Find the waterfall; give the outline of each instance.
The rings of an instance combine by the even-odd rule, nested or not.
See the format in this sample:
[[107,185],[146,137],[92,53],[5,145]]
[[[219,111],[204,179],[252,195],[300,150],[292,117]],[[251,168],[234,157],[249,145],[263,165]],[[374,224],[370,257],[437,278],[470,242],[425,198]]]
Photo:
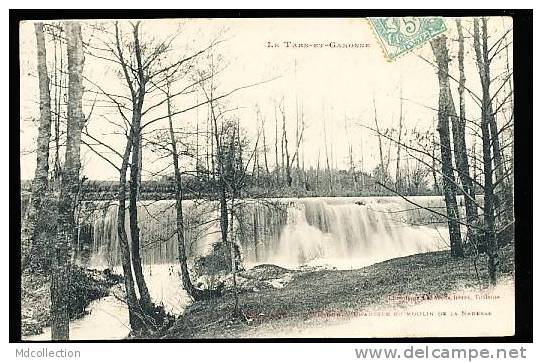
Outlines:
[[[140,232],[141,259],[144,265],[167,264],[177,264],[178,257],[175,202],[170,200],[160,201],[141,201],[138,205],[138,217]],[[90,236],[86,243],[90,245],[90,255],[83,263],[94,268],[113,268],[121,265],[121,257],[117,229],[117,204],[105,204],[91,207],[87,206],[91,228]],[[214,221],[217,213],[215,203],[187,200],[183,202],[186,249],[189,259],[207,252],[206,248],[217,238],[219,227]],[[129,221],[127,213],[125,224],[128,239],[130,242]]]
[[[368,197],[360,198],[346,197],[342,198],[319,198],[240,200],[236,212],[235,230],[245,266],[249,267],[260,263],[271,263],[287,267],[298,267],[302,265],[331,265],[341,268],[358,267],[393,258],[417,253],[444,249],[448,243],[444,220],[437,218],[429,211],[414,207],[397,197]],[[141,201],[138,208],[142,261],[145,266],[160,264],[176,265],[178,261],[175,210],[175,204],[173,200],[152,201]],[[186,246],[189,262],[211,250],[211,245],[220,239],[217,202],[187,200],[183,202]],[[90,213],[88,239],[90,254],[84,262],[92,267],[115,267],[120,265],[120,252],[117,235],[117,205],[104,206]],[[441,197],[415,197],[416,202],[430,208],[442,211],[444,205]]]
[[[447,244],[447,233],[442,220],[435,219],[431,212],[413,208],[396,198],[313,198],[280,200],[285,211],[281,212],[272,211],[281,207],[256,204],[246,209],[245,218],[248,225],[252,219],[254,223],[246,229],[258,231],[240,239],[245,253],[245,263],[249,265],[264,263],[271,263],[287,267],[295,267],[307,264],[328,264],[339,268],[360,267],[396,257],[443,249]],[[437,198],[426,198],[423,202],[432,208],[440,208],[442,204]],[[423,225],[431,222],[433,226]]]

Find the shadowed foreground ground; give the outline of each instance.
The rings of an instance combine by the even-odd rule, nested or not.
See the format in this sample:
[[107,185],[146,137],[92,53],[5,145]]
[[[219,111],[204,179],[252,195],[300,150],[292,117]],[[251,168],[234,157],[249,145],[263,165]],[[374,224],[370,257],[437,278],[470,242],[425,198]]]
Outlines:
[[[233,297],[230,293],[219,299],[194,303],[167,334],[167,338],[237,338],[274,335],[278,337],[283,335],[278,331],[290,328],[309,329],[330,318],[343,318],[346,322],[350,316],[357,316],[376,307],[397,303],[397,295],[444,296],[451,292],[468,288],[480,290],[487,287],[486,257],[480,257],[477,263],[478,275],[475,268],[473,258],[455,260],[450,257],[448,252],[432,252],[394,259],[356,270],[328,270],[294,271],[268,266],[254,269],[244,274],[246,278],[264,282],[286,275],[289,280],[283,287],[257,288],[240,292],[240,298],[246,321],[232,320]],[[500,268],[499,281],[509,280],[513,278],[513,246],[507,246],[500,251]]]

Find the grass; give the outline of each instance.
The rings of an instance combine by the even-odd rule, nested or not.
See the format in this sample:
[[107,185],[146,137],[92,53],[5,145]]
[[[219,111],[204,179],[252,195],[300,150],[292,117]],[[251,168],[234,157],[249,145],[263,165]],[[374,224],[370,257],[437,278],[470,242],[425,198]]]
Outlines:
[[[167,338],[241,338],[261,328],[277,328],[285,324],[309,320],[321,315],[347,315],[371,306],[385,303],[391,295],[402,293],[440,295],[460,288],[471,287],[487,287],[487,269],[484,255],[477,262],[477,272],[472,258],[452,259],[447,251],[420,254],[394,259],[356,270],[304,270],[298,271],[282,270],[282,273],[293,276],[292,280],[282,288],[243,288],[239,295],[246,322],[232,319],[234,300],[231,293],[225,295],[221,298],[193,303],[168,332]],[[501,279],[513,277],[514,269],[514,252],[512,244],[501,249],[499,265]],[[266,277],[266,267],[262,267],[258,272],[244,277],[256,279],[261,283],[267,279],[280,277],[281,271],[273,266]]]

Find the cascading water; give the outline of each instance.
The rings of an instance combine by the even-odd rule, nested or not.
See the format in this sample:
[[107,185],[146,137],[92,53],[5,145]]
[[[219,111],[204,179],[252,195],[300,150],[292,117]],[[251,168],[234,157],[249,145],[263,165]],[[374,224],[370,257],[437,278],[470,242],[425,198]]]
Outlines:
[[[340,268],[360,267],[392,258],[441,249],[447,245],[446,231],[438,222],[432,227],[423,224],[437,222],[429,211],[415,209],[396,198],[383,198],[339,198],[285,199],[279,200],[274,204],[267,203],[263,205],[256,203],[250,207],[245,208],[244,221],[248,226],[241,240],[242,248],[245,254],[245,264],[271,263],[288,267],[297,267],[304,264],[319,265],[330,265]],[[433,208],[439,208],[442,203],[434,198],[427,198],[422,202]]]
[[[139,203],[138,210],[138,224],[140,231],[141,259],[144,265],[148,266],[160,264],[176,265],[178,258],[178,252],[176,230],[176,219],[175,202],[167,200],[150,202],[144,201]],[[81,255],[79,259],[85,264],[93,268],[113,268],[119,266],[121,262],[117,228],[117,205],[99,206],[100,211],[92,211],[90,218],[90,230],[86,241],[81,242],[88,245],[91,254],[86,256]],[[218,234],[216,219],[216,209],[214,203],[201,203],[196,201],[188,200],[183,202],[186,248],[189,258],[206,253],[205,247],[211,244]],[[130,241],[129,222],[127,214],[125,225],[128,239]]]
[[[448,243],[445,220],[437,218],[429,211],[417,208],[396,197],[368,197],[364,198],[319,198],[240,200],[236,209],[235,230],[245,268],[267,262],[291,268],[307,265],[329,265],[340,268],[358,267],[397,257],[446,248]],[[153,301],[164,306],[170,313],[179,314],[190,302],[180,280],[178,264],[175,210],[175,202],[170,200],[154,202],[140,202],[138,209],[141,250],[145,279]],[[80,220],[86,220],[79,229],[77,260],[90,268],[111,268],[120,273],[120,251],[117,235],[117,206],[108,204],[88,205],[82,209]],[[186,246],[190,266],[197,257],[212,251],[212,244],[220,239],[217,202],[188,200],[183,202]],[[97,325],[108,325],[107,333],[101,333],[100,338],[121,338],[127,335],[127,310],[123,304],[119,304],[113,295],[93,302],[88,316],[72,323],[73,339],[90,339]],[[444,204],[442,197],[414,197],[415,203],[443,212]],[[28,339],[48,339],[51,334],[47,332]]]
[[[249,267],[256,264],[271,263],[288,267],[296,267],[306,264],[332,265],[341,268],[362,266],[396,257],[441,249],[447,245],[447,234],[443,223],[429,211],[414,207],[399,198],[389,197],[369,197],[365,198],[317,198],[244,200],[238,205],[235,228],[245,266]],[[168,200],[154,202],[141,202],[138,209],[143,264],[148,268],[158,264],[176,265],[178,260],[174,201]],[[185,231],[189,261],[208,252],[212,243],[220,240],[217,206],[216,202],[200,202],[188,200],[183,202]],[[91,251],[86,264],[92,267],[114,267],[120,265],[120,253],[117,236],[116,217],[117,207],[113,205],[94,213],[90,231]],[[416,202],[434,209],[443,208],[443,202],[441,197],[416,197]]]

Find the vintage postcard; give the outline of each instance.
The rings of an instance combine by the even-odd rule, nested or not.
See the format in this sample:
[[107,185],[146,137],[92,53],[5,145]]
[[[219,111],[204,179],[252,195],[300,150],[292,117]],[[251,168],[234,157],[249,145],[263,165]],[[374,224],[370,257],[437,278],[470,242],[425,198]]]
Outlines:
[[514,133],[514,22],[510,16],[396,17],[213,18],[207,17],[117,20],[26,20],[19,23],[21,237],[20,242],[20,334],[24,341],[65,340],[440,337],[512,336],[516,334],[516,275]]

